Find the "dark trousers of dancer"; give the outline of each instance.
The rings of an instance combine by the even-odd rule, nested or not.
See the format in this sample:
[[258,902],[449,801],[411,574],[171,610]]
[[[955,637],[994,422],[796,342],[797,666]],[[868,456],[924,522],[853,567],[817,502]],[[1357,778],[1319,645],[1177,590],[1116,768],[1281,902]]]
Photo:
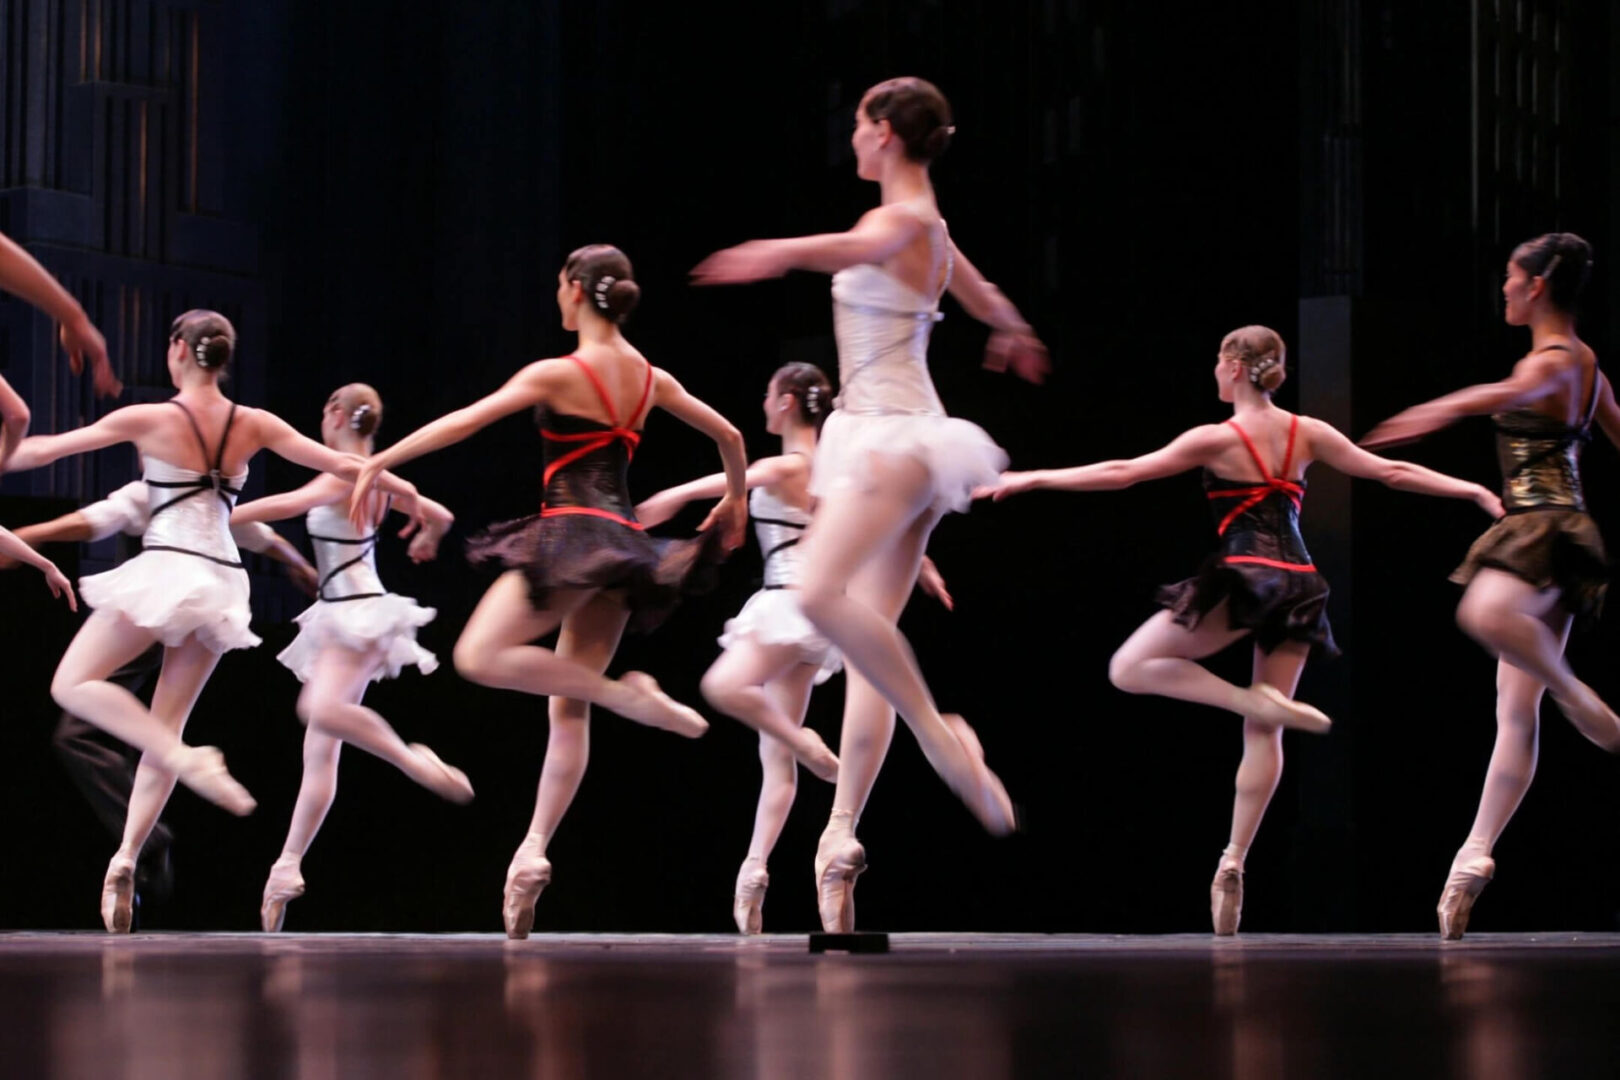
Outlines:
[[[54,732],[53,743],[72,779],[115,840],[122,840],[139,752],[83,720],[64,711]],[[137,860],[136,887],[160,900],[168,893],[172,882],[169,853],[172,837],[170,830],[160,822],[152,831]],[[158,643],[108,677],[111,682],[142,698],[160,672],[164,653],[162,643]]]

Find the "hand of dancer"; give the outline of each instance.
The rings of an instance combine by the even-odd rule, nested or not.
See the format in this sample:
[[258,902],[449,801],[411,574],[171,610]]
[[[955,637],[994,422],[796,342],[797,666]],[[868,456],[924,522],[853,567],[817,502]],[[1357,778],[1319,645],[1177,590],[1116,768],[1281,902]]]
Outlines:
[[85,359],[89,358],[95,392],[100,396],[115,397],[122,393],[123,385],[112,370],[103,336],[86,316],[62,324],[59,331],[60,341],[69,358],[70,371],[77,376],[83,373]]
[[1481,485],[1473,500],[1494,519],[1500,519],[1505,516],[1505,510],[1499,494]]
[[422,504],[422,526],[413,538],[407,549],[407,555],[414,562],[419,564],[436,558],[441,540],[453,523],[455,517],[439,503],[423,499]]
[[[377,456],[365,460],[353,481],[353,485],[348,512],[349,520],[358,528],[367,529],[371,528],[373,512],[369,497],[384,469]],[[415,527],[413,523],[408,525],[402,536]]]
[[739,284],[783,276],[790,268],[785,250],[774,241],[763,240],[748,242],[713,253],[698,264],[690,273],[695,285],[712,285]]
[[931,558],[925,555],[920,565],[917,585],[924,593],[937,599],[947,611],[954,611],[954,601],[947,589],[943,578],[937,566]]
[[284,563],[286,575],[299,590],[303,594],[313,599],[318,597],[319,589],[319,577],[315,569],[306,562],[300,564]]
[[1423,436],[1447,426],[1454,418],[1450,413],[1430,403],[1409,408],[1378,424],[1360,440],[1359,445],[1368,449],[1385,448],[1415,441]]
[[996,330],[990,335],[986,347],[984,369],[996,372],[1011,372],[1020,378],[1037,385],[1043,384],[1051,368],[1049,355],[1045,346],[1032,332]]
[[699,532],[705,532],[714,527],[720,530],[721,546],[730,553],[744,543],[747,521],[747,500],[738,500],[728,493],[714,508],[699,527]]
[[1035,471],[1012,472],[1008,471],[1001,474],[996,484],[976,488],[973,492],[974,499],[990,498],[998,503],[1009,496],[1035,490],[1040,486],[1038,482],[1039,472]]
[[685,505],[685,500],[671,497],[668,492],[659,492],[633,507],[636,521],[646,527],[655,527],[668,521]]
[[78,608],[75,594],[71,583],[53,562],[46,561],[40,568],[44,574],[47,585],[50,589],[53,597],[65,597],[70,611],[77,612]]

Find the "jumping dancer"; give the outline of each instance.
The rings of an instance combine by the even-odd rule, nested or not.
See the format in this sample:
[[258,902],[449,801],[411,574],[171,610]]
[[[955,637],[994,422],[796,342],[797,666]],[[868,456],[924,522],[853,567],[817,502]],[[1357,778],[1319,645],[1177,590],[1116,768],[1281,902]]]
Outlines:
[[[1501,515],[1501,502],[1488,489],[1405,462],[1382,459],[1359,448],[1326,422],[1282,411],[1270,398],[1285,378],[1286,350],[1280,336],[1264,326],[1248,326],[1232,332],[1221,343],[1214,372],[1220,400],[1234,405],[1231,420],[1191,429],[1160,450],[1141,457],[1063,469],[1007,473],[986,494],[998,499],[1036,489],[1083,491],[1117,490],[1200,467],[1221,545],[1195,577],[1160,590],[1159,601],[1165,609],[1149,619],[1114,653],[1108,673],[1115,687],[1130,693],[1152,693],[1224,709],[1243,717],[1244,754],[1237,773],[1230,840],[1220,858],[1211,890],[1212,921],[1217,935],[1235,934],[1241,917],[1244,861],[1282,772],[1282,727],[1326,734],[1331,722],[1322,712],[1291,699],[1312,645],[1336,652],[1326,614],[1328,584],[1312,563],[1297,526],[1305,492],[1304,470],[1315,460],[1350,476],[1373,479],[1397,489],[1471,500],[1496,517]],[[1253,635],[1253,685],[1232,685],[1197,662]]]
[[1518,245],[1508,262],[1503,290],[1506,323],[1531,329],[1531,350],[1504,381],[1474,386],[1407,410],[1374,428],[1363,443],[1377,446],[1412,440],[1470,415],[1492,414],[1507,514],[1475,542],[1452,579],[1466,587],[1456,615],[1462,628],[1497,658],[1497,735],[1473,827],[1454,859],[1437,910],[1442,938],[1457,939],[1464,935],[1474,902],[1495,872],[1492,849],[1533,780],[1538,753],[1540,701],[1545,690],[1582,735],[1610,752],[1620,752],[1620,719],[1570,668],[1563,653],[1572,622],[1599,614],[1607,582],[1607,560],[1601,536],[1586,509],[1578,459],[1595,423],[1612,443],[1620,447],[1620,414],[1610,382],[1599,371],[1595,352],[1575,334],[1576,309],[1591,270],[1591,245],[1572,233],[1550,233]]
[[[595,244],[572,252],[558,276],[557,300],[564,328],[578,333],[578,348],[570,356],[531,363],[494,393],[423,427],[370,459],[355,487],[350,516],[365,520],[371,480],[380,471],[458,442],[504,416],[534,407],[545,453],[540,513],[492,527],[469,545],[473,557],[498,561],[508,568],[485,594],[453,649],[456,670],[475,683],[549,697],[549,735],[533,819],[509,867],[502,910],[508,936],[524,939],[532,929],[536,900],[552,874],[545,850],[580,783],[587,762],[589,705],[596,704],[641,723],[697,738],[708,728],[699,713],[666,697],[649,675],[632,671],[615,680],[603,677],[624,629],[651,630],[704,575],[708,565],[740,543],[746,521],[744,452],[741,436],[721,415],[686,392],[670,374],[654,367],[623,337],[620,325],[640,299],[629,259],[615,247]],[[647,536],[635,516],[626,485],[627,467],[650,409],[663,408],[715,440],[725,466],[726,492],[694,541],[660,541]],[[531,643],[554,631],[559,634],[555,651]]]
[[[277,658],[304,683],[296,711],[307,726],[302,782],[283,851],[272,867],[262,896],[261,923],[266,932],[280,931],[287,903],[305,892],[300,863],[335,799],[339,754],[343,743],[351,743],[389,762],[418,783],[452,802],[469,802],[474,793],[463,771],[444,764],[426,745],[404,743],[384,718],[361,703],[369,682],[396,677],[404,666],[415,665],[425,674],[437,668],[437,659],[415,641],[416,630],[432,620],[436,612],[384,589],[375,567],[375,546],[391,502],[378,498],[364,529],[357,530],[346,517],[351,485],[324,473],[294,492],[263,498],[236,507],[232,524],[278,520],[304,514],[320,573],[316,602],[298,617],[299,634]],[[352,383],[331,394],[322,411],[321,434],[325,446],[342,453],[370,457],[383,406],[374,388]],[[448,509],[419,494],[393,501],[393,507],[423,522],[407,552],[418,563],[435,557],[440,539],[454,520]]]
[[928,373],[926,350],[941,296],[949,290],[969,314],[993,327],[985,365],[1040,383],[1047,371],[1046,351],[1015,307],[969,263],[950,239],[934,197],[928,166],[947,148],[952,132],[950,106],[937,88],[921,79],[900,77],[868,89],[856,112],[852,143],[859,177],[880,183],[882,203],[844,233],[746,243],[711,255],[693,271],[697,284],[741,283],[776,277],[795,269],[832,273],[834,324],[839,353],[841,393],[818,446],[809,490],[819,502],[801,548],[801,605],[806,616],[842,653],[850,666],[837,789],[831,818],[818,846],[816,869],[822,925],[830,931],[853,929],[853,886],[867,859],[853,833],[892,737],[895,709],[906,720],[930,764],[990,832],[1004,835],[1016,827],[1012,803],[998,778],[987,768],[976,736],[961,717],[940,715],[896,621],[916,581],[928,538],[943,513],[967,509],[974,488],[992,482],[1006,462],[1006,454],[976,425],[946,416]]

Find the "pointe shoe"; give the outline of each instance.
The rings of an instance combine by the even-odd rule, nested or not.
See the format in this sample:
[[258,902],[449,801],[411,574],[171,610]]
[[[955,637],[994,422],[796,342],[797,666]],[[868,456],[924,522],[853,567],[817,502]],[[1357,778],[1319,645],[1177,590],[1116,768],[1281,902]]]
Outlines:
[[750,857],[742,865],[736,883],[734,897],[734,918],[740,934],[755,935],[762,933],[762,908],[765,893],[769,883],[769,876],[760,860]]
[[996,836],[1007,836],[1018,829],[1016,810],[1002,782],[987,766],[982,745],[970,725],[960,715],[946,714],[941,718],[957,737],[969,759],[973,774],[966,782],[946,777],[946,782],[963,800],[970,811],[986,830]]
[[1326,734],[1331,728],[1332,722],[1328,716],[1311,706],[1291,699],[1275,687],[1263,682],[1256,682],[1250,688],[1252,692],[1262,699],[1261,708],[1249,718],[1258,723],[1297,729],[1316,734]]
[[215,746],[184,747],[171,756],[167,764],[181,782],[206,799],[239,816],[245,816],[255,810],[256,802],[249,792],[228,773],[222,753]]
[[1495,863],[1490,856],[1476,856],[1460,864],[1453,864],[1437,909],[1442,940],[1459,940],[1464,936],[1475,900],[1494,875]]
[[1236,934],[1241,918],[1244,875],[1242,865],[1227,859],[1222,858],[1210,888],[1212,921],[1214,932],[1217,936],[1231,936]]
[[675,701],[666,695],[652,676],[642,672],[626,672],[617,682],[635,691],[638,701],[614,710],[627,718],[649,726],[666,730],[690,738],[698,738],[708,731],[709,724],[696,710]]
[[1583,685],[1577,697],[1572,699],[1555,694],[1551,695],[1556,706],[1582,735],[1609,752],[1620,752],[1620,717],[1589,687]]
[[804,741],[804,745],[790,747],[798,761],[818,779],[831,783],[837,783],[839,759],[824,742],[818,733],[810,729],[801,728],[801,737]]
[[473,789],[465,773],[461,770],[443,762],[433,750],[423,744],[413,743],[407,747],[431,765],[436,772],[422,785],[443,798],[459,805],[470,803],[474,797]]
[[135,861],[119,853],[114,855],[109,864],[104,881],[100,905],[101,913],[106,930],[111,933],[128,934],[131,930],[133,914]]
[[282,930],[287,902],[304,894],[305,884],[301,874],[300,861],[283,856],[273,864],[264,889],[261,907],[261,925],[264,932],[271,933]]
[[551,882],[552,866],[543,854],[525,849],[530,846],[526,840],[518,850],[509,866],[503,898],[503,918],[508,939],[523,940],[528,937],[533,927],[536,906],[540,893]]
[[831,933],[853,933],[855,926],[855,910],[853,896],[856,878],[867,868],[864,846],[847,832],[825,832],[818,847],[815,865],[818,893],[818,907],[824,931]]

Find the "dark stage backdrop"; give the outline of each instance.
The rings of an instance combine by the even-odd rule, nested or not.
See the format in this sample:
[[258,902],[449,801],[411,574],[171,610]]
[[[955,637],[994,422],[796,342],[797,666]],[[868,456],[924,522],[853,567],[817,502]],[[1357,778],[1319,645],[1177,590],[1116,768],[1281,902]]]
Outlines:
[[[227,174],[234,215],[255,227],[264,316],[245,330],[240,363],[263,373],[253,398],[311,433],[329,391],[354,378],[374,383],[385,399],[384,443],[496,386],[525,361],[569,350],[553,301],[556,270],[573,246],[607,240],[629,251],[645,291],[630,338],[744,429],[754,456],[773,451],[757,410],[769,373],[789,358],[835,366],[826,279],[805,275],[743,289],[692,290],[685,274],[709,250],[751,237],[843,229],[877,198],[855,175],[846,139],[862,88],[896,72],[933,78],[954,100],[958,135],[933,175],[960,247],[1022,307],[1054,350],[1054,377],[1040,389],[978,369],[986,331],[952,305],[934,337],[934,371],[948,409],[986,426],[1025,468],[1132,455],[1223,414],[1209,373],[1221,335],[1242,323],[1267,322],[1296,346],[1280,404],[1326,403],[1355,436],[1406,403],[1506,372],[1525,338],[1500,329],[1493,296],[1511,244],[1547,228],[1573,228],[1599,246],[1586,332],[1602,354],[1615,342],[1612,28],[1600,7],[1538,2],[1522,27],[1484,1],[1421,17],[1393,0],[1177,12],[1121,3],[812,3],[681,5],[482,3],[451,13],[383,3],[280,0],[241,23],[235,5],[196,3],[225,56],[211,106],[227,110],[213,167]],[[1207,883],[1226,839],[1241,732],[1230,715],[1112,689],[1108,655],[1151,612],[1154,587],[1192,572],[1212,538],[1196,476],[1117,494],[1031,497],[947,520],[931,548],[958,601],[951,615],[918,596],[903,620],[942,707],[968,715],[1027,818],[1022,836],[989,840],[932,774],[902,728],[860,829],[873,865],[859,888],[863,928],[1169,932],[1207,928]],[[1300,690],[1339,721],[1328,739],[1286,736],[1290,764],[1249,861],[1247,930],[1423,930],[1471,817],[1493,737],[1492,662],[1452,624],[1457,590],[1444,579],[1485,521],[1472,507],[1331,482],[1315,473],[1305,537],[1338,572],[1332,610],[1346,658],[1313,661]],[[461,519],[439,562],[416,568],[383,544],[384,580],[440,611],[421,637],[446,667],[375,686],[367,702],[471,775],[478,800],[454,809],[358,751],[345,754],[338,803],[303,866],[310,892],[290,907],[289,930],[497,930],[504,866],[526,828],[546,737],[544,701],[470,686],[447,663],[456,634],[488,580],[459,557],[468,530],[534,509],[539,445],[525,417],[404,470]],[[600,716],[587,781],[551,848],[556,880],[539,905],[540,930],[716,931],[729,927],[730,890],[750,832],[758,770],[753,734],[723,717],[696,743]],[[254,928],[264,875],[280,849],[300,769],[295,680],[275,662],[298,600],[267,571],[259,575],[261,649],[226,656],[195,709],[188,740],[220,745],[261,806],[239,822],[182,791],[172,802],[177,893],[142,913],[148,928]],[[8,648],[0,803],[10,824],[0,899],[1,927],[91,927],[110,843],[49,753],[49,675],[75,624],[26,572],[1,576]],[[1613,928],[1620,902],[1615,762],[1580,741],[1548,705],[1540,779],[1497,851],[1502,871],[1475,923],[1481,929]],[[687,604],[654,636],[626,641],[613,670],[648,669],[687,701],[759,569],[753,547],[737,553],[718,592]],[[808,776],[773,860],[767,928],[804,931],[816,925],[811,860],[832,791]],[[631,477],[638,496],[718,466],[704,439],[655,417]],[[1474,421],[1404,454],[1494,484],[1488,426]],[[1609,699],[1620,698],[1614,622],[1575,639],[1573,661]],[[1588,456],[1599,522],[1620,538],[1620,476],[1606,444]],[[817,692],[809,719],[836,745],[842,680]],[[261,458],[254,473],[272,491],[303,482],[298,470]],[[58,511],[61,504],[10,499],[7,525]],[[1248,656],[1234,650],[1216,669],[1246,679]],[[34,4],[3,0],[14,25]]]

